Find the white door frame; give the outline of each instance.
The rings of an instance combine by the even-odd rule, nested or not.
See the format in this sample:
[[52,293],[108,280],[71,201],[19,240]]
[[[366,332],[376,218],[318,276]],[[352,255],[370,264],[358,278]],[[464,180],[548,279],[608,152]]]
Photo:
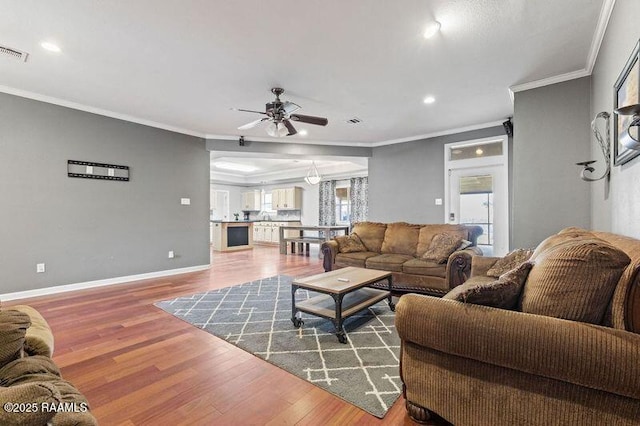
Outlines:
[[[493,137],[445,144],[444,154],[445,208],[445,212],[444,223],[450,223],[449,216],[452,206],[450,182],[450,175],[453,170],[460,171],[464,170],[472,173],[477,169],[478,173],[482,173],[482,169],[493,166],[502,167],[502,181],[495,182],[494,193],[494,203],[495,201],[495,194],[498,193],[500,199],[505,200],[498,206],[494,205],[494,223],[496,218],[500,218],[501,222],[499,226],[501,230],[498,242],[494,237],[494,255],[503,255],[508,251],[509,245],[509,209],[508,186],[509,175],[508,174],[508,137],[504,135]],[[455,148],[486,144],[492,142],[502,142],[502,155],[482,157],[458,160],[450,160],[449,155],[450,151]]]

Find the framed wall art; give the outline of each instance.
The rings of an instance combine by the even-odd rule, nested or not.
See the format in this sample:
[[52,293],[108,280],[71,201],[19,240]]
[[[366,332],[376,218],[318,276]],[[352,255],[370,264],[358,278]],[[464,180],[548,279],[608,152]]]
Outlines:
[[[614,85],[614,111],[618,108],[640,103],[640,40],[639,40]],[[625,163],[640,155],[640,151],[626,148],[621,142],[621,135],[625,132],[632,120],[632,115],[621,115],[614,112],[614,165],[618,166]]]

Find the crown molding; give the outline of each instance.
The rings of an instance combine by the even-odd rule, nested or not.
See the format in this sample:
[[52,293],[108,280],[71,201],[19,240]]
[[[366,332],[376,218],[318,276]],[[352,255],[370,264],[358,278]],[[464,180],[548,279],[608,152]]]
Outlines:
[[[510,92],[515,93],[523,91],[546,86],[567,81],[584,77],[591,75],[585,68],[580,70],[571,72],[538,80],[512,86],[509,88]],[[514,97],[510,95],[512,98]]]
[[413,136],[409,137],[391,140],[375,142],[370,145],[372,147],[376,147],[409,142],[454,134],[487,128],[497,126],[502,126],[503,121],[494,121],[481,124],[474,125],[450,129],[438,132]]
[[593,70],[612,12],[615,5],[615,0],[604,0],[600,12],[598,20],[591,44],[586,63],[584,68],[579,70],[543,79],[512,86],[508,89],[513,104],[514,98],[514,93],[546,86],[583,77],[590,76]]
[[615,0],[604,0],[600,13],[598,21],[588,56],[585,69],[591,74],[595,65],[599,51],[607,29],[609,21],[615,5]]
[[6,86],[0,85],[0,92],[47,103],[95,114],[156,128],[197,137],[204,138],[205,134],[191,130],[177,127],[133,116],[112,111],[90,106],[58,98]]

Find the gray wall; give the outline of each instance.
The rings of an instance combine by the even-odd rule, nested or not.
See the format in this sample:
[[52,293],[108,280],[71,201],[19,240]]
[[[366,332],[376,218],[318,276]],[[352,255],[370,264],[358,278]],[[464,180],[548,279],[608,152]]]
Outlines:
[[[0,212],[2,251],[0,258],[0,294],[206,264],[209,264],[209,155],[205,140],[0,93],[0,114],[4,122],[0,134],[0,193],[2,197]],[[128,183],[66,177],[68,159],[129,165],[131,179]],[[46,262],[46,273],[35,274],[37,262]],[[179,205],[182,197],[191,198],[191,206]],[[177,258],[167,259],[168,250],[174,250]]]
[[444,144],[484,138],[505,134],[502,126],[489,128],[374,148],[369,164],[369,220],[384,222],[404,221],[411,223],[444,223],[444,205],[435,205],[435,198],[444,198]]
[[580,168],[574,163],[591,159],[592,155],[589,146],[590,130],[589,126],[590,106],[590,76],[561,83],[516,93],[514,107],[513,176],[513,190],[511,247],[534,247],[547,236],[569,226],[590,227],[590,184],[579,178]]
[[[615,5],[597,59],[592,76],[592,97],[591,118],[601,111],[606,111],[613,114],[613,86],[640,36],[640,26],[637,21],[640,14],[640,0],[618,0]],[[640,185],[640,156],[620,167],[613,167],[609,188],[604,180],[591,185],[591,208],[592,220],[591,225],[593,229],[603,230],[640,238]],[[602,164],[602,155],[592,136],[591,149],[592,153],[591,158],[599,160],[598,164]],[[612,120],[612,145],[613,141],[613,118]]]

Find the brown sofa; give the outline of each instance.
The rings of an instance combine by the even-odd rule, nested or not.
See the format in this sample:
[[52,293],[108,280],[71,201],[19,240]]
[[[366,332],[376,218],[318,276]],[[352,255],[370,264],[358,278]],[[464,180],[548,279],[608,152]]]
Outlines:
[[[393,289],[398,292],[411,292],[441,296],[445,294],[452,288],[464,282],[468,277],[471,266],[471,257],[483,254],[476,246],[478,236],[482,234],[482,228],[478,226],[439,224],[430,224],[420,225],[401,222],[388,224],[375,222],[360,222],[353,225],[352,233],[357,235],[367,250],[351,253],[340,253],[338,243],[334,240],[324,243],[321,248],[324,255],[324,270],[328,271],[342,267],[351,266],[390,271],[393,272]],[[435,235],[443,233],[454,234],[471,243],[471,247],[453,252],[446,262],[441,264],[421,259]]]
[[[411,417],[420,421],[441,417],[457,426],[474,425],[640,425],[640,240],[609,233],[595,232],[586,235],[572,228],[550,237],[538,246],[530,262],[532,266],[513,311],[440,298],[416,295],[402,295],[396,310],[396,327],[401,338],[401,376],[407,409]],[[522,312],[524,305],[532,302],[531,281],[558,288],[574,288],[559,297],[561,303],[546,305],[543,309],[557,309],[558,305],[578,305],[583,296],[574,292],[576,287],[592,286],[602,280],[581,266],[571,267],[564,284],[557,282],[559,275],[552,271],[546,284],[544,262],[560,253],[595,243],[593,237],[601,239],[626,259],[611,282],[611,292],[596,301],[603,306],[601,322],[590,323],[537,314]],[[485,274],[498,258],[474,257],[470,278],[464,287],[493,281]],[[610,268],[611,263],[591,261],[586,267]]]
[[62,378],[59,369],[51,359],[53,348],[53,336],[45,319],[34,309],[28,306],[22,305],[0,310],[0,402],[4,408],[0,412],[0,425],[94,426],[98,423],[90,412],[87,400],[72,384]]

